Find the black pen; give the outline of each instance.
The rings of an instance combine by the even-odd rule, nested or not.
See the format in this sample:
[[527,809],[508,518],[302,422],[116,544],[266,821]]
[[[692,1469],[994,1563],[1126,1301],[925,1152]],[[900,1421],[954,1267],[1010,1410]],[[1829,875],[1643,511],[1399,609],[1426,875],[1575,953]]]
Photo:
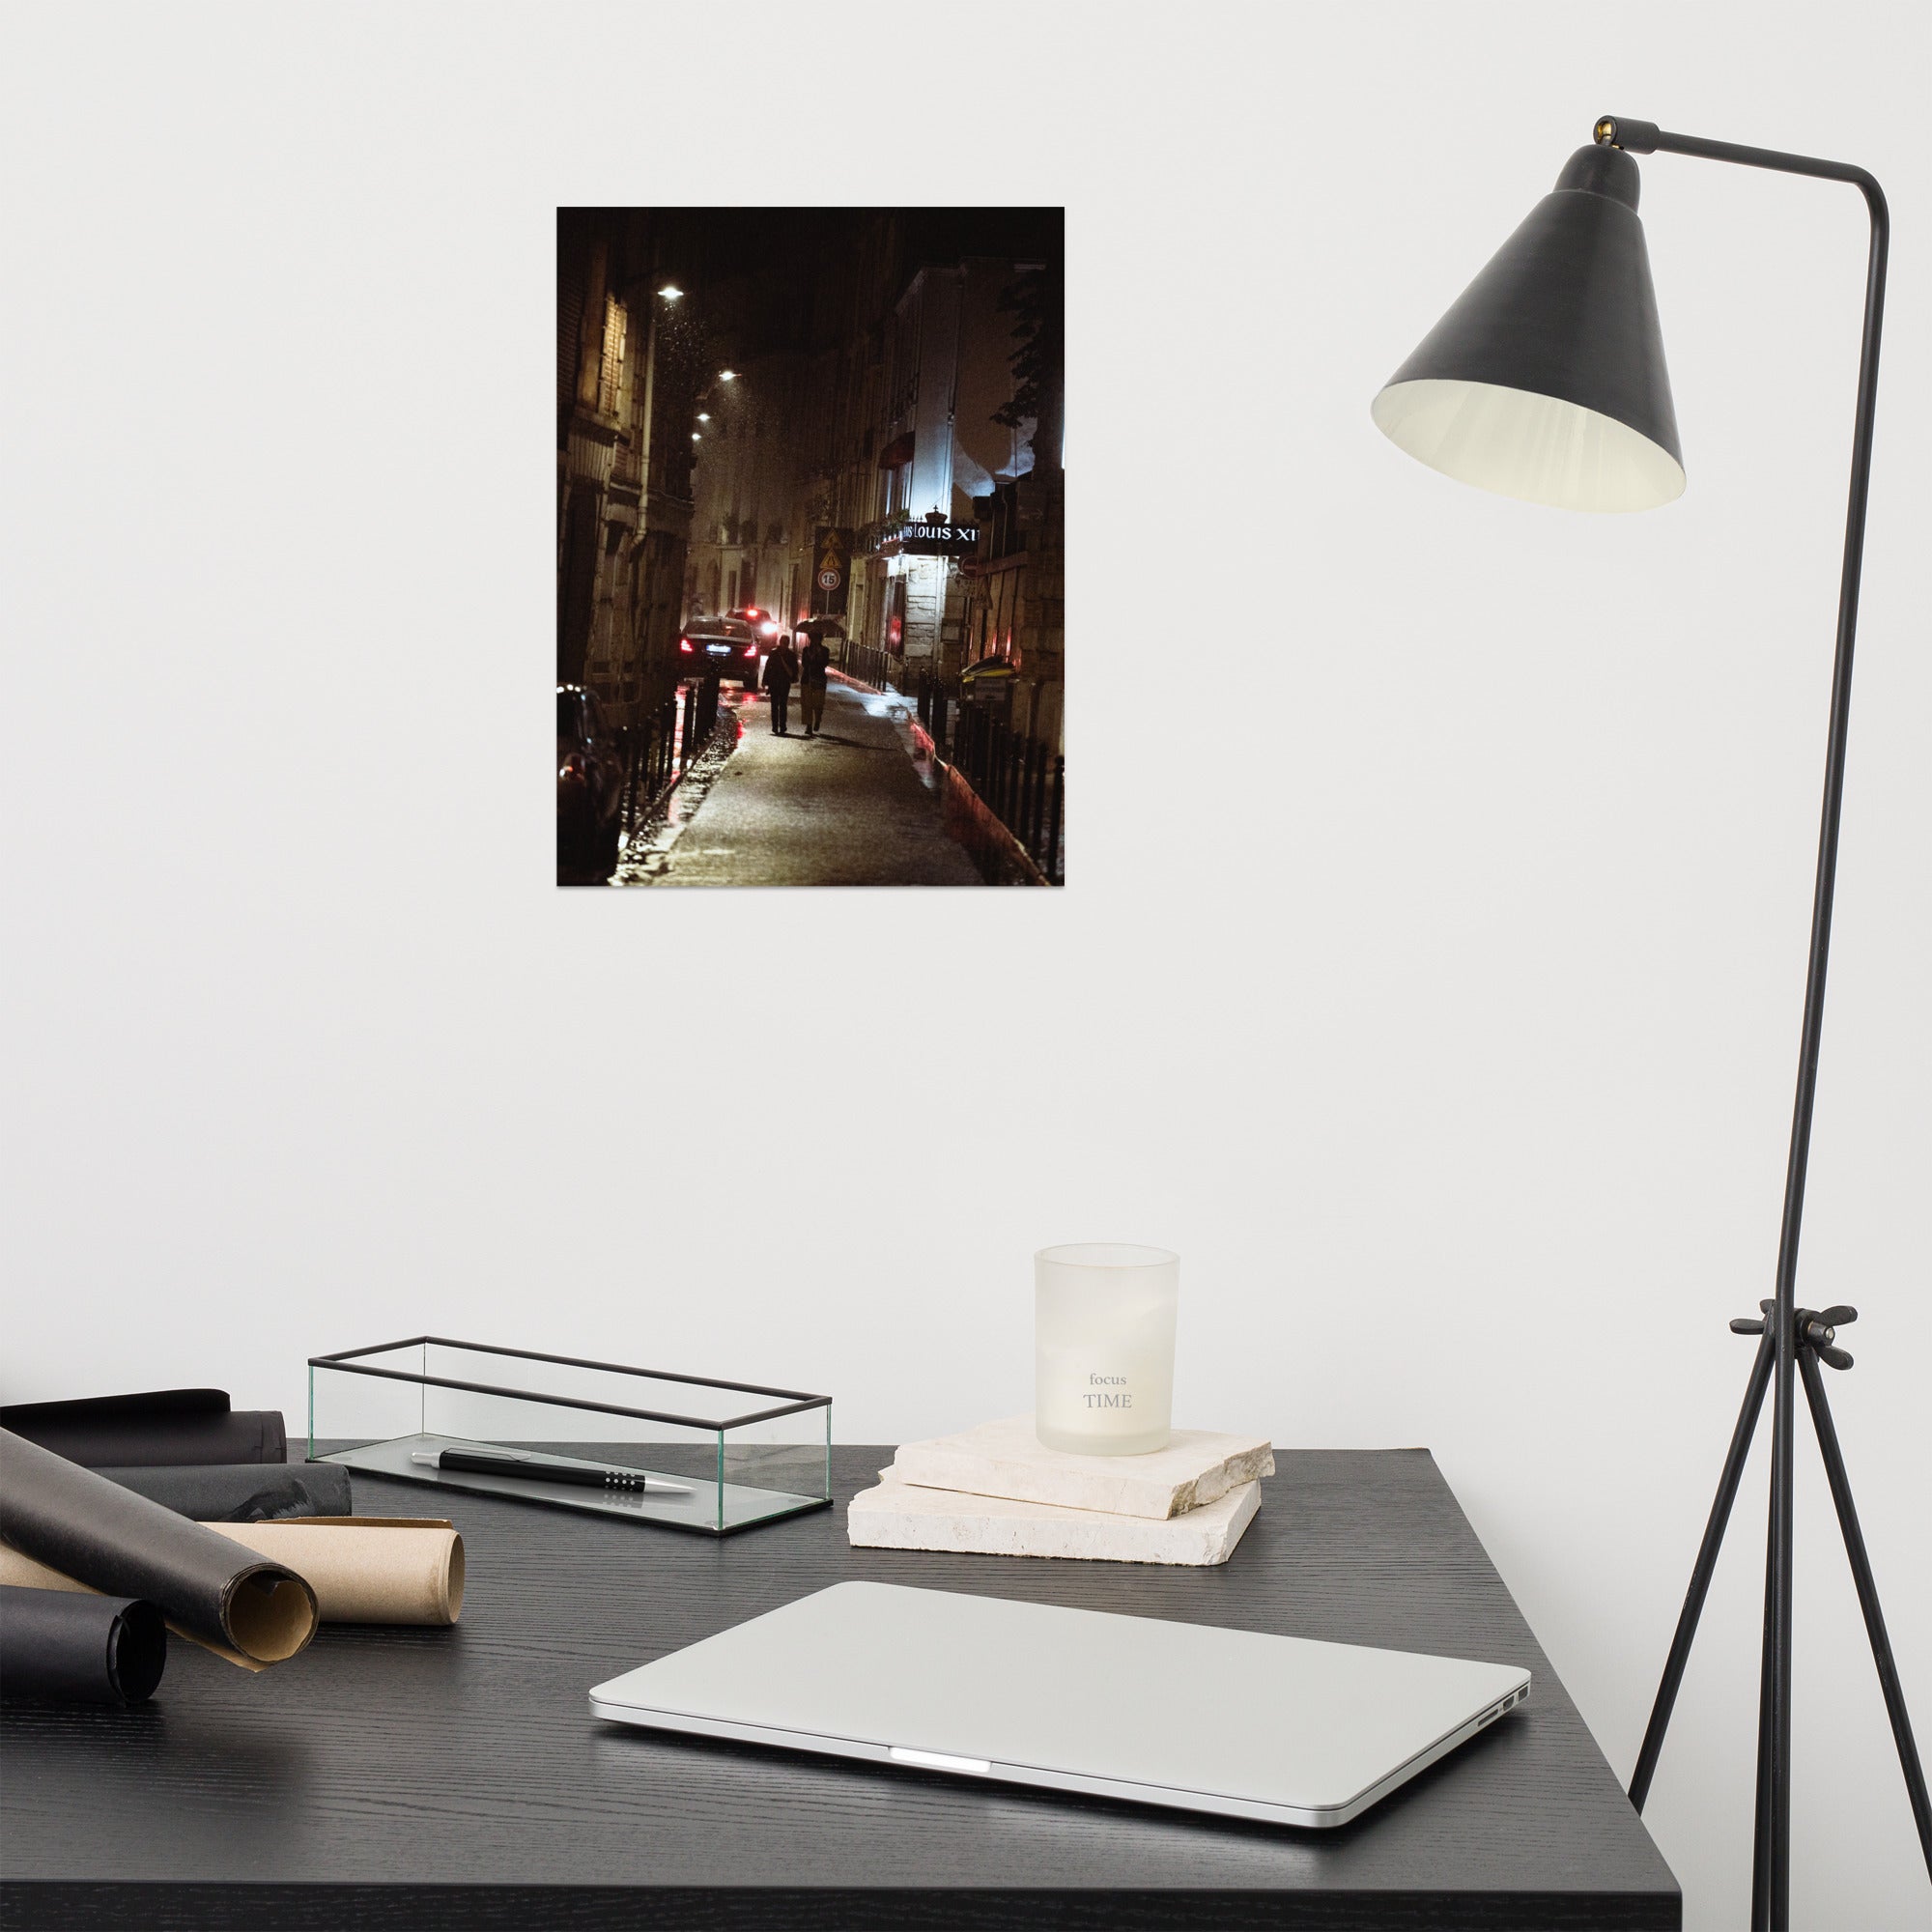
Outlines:
[[635,1470],[599,1465],[553,1462],[502,1452],[453,1448],[431,1452],[412,1452],[412,1463],[442,1470],[472,1472],[622,1492],[689,1495],[690,1488]]

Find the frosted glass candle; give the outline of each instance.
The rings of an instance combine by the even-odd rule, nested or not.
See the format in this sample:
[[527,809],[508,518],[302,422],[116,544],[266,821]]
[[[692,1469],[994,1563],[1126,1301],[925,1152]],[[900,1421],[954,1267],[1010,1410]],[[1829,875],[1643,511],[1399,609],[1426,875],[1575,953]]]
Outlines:
[[1074,1453],[1128,1455],[1151,1453],[1166,1447],[1170,1438],[1173,1369],[1179,1285],[1179,1257],[1165,1250],[1120,1243],[1089,1243],[1049,1247],[1036,1254],[1036,1435],[1047,1448]]

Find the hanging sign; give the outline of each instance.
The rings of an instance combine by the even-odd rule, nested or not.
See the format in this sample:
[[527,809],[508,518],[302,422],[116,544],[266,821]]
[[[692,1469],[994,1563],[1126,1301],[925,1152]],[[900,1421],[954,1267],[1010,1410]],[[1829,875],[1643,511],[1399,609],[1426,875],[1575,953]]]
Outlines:
[[877,553],[882,555],[939,556],[971,556],[977,548],[980,532],[977,525],[958,525],[927,520],[907,523],[881,532]]

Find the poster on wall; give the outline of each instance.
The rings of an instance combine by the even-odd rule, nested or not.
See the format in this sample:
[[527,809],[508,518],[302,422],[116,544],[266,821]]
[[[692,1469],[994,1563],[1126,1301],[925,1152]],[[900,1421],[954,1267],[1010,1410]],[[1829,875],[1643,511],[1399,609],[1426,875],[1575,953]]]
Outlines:
[[574,888],[1064,885],[1065,880],[1063,209],[668,209],[599,207],[557,210],[557,884]]

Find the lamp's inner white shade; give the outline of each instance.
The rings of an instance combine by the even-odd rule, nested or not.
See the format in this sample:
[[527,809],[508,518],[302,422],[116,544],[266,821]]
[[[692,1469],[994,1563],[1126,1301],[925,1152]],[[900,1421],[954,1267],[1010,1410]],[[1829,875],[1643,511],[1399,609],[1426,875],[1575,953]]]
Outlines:
[[1426,379],[1388,384],[1371,406],[1375,422],[1400,448],[1440,472],[1498,494],[1562,508],[1603,512],[1629,512],[1652,508],[1675,499],[1685,489],[1685,472],[1668,451],[1621,422],[1578,405],[1531,391],[1459,380]]

